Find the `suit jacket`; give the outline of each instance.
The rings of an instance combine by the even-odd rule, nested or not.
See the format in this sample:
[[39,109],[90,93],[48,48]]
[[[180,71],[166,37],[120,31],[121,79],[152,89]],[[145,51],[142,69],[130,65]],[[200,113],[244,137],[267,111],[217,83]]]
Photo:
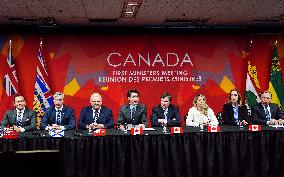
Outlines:
[[[172,127],[177,126],[181,126],[181,117],[179,112],[179,108],[178,107],[171,104],[170,104],[168,108],[167,119],[167,126]],[[162,107],[159,105],[152,109],[151,119],[151,123],[153,127],[163,126],[162,125],[159,121],[158,123],[158,119],[165,119],[164,111]]]
[[[25,108],[25,110],[23,114],[23,120],[22,118],[23,127],[21,127],[25,129],[25,131],[34,130],[36,129],[36,112],[27,108]],[[15,109],[11,110],[8,110],[5,115],[2,121],[1,125],[6,127],[7,125],[11,126],[16,125],[17,121],[17,110]]]
[[[99,124],[103,124],[106,128],[113,128],[114,124],[113,115],[112,111],[108,108],[104,106],[102,106],[100,110],[99,116],[97,120],[98,125]],[[91,106],[89,106],[84,108],[83,108],[80,113],[80,117],[78,123],[78,128],[81,129],[86,129],[86,126],[92,123],[93,123],[93,110]]]
[[137,125],[140,124],[144,124],[147,128],[148,124],[147,116],[147,110],[145,105],[143,104],[137,104],[136,111],[133,116],[131,120],[131,117],[130,104],[126,104],[121,107],[119,113],[118,112],[118,117],[116,125],[118,126],[122,124],[122,125],[126,123],[129,124]]
[[[258,124],[266,125],[265,124],[267,123],[265,111],[263,107],[262,103],[255,104],[257,105],[252,106],[251,111],[251,115],[253,123]],[[270,102],[269,107],[270,107],[271,119],[279,119],[280,117],[280,110],[277,104],[271,103]]]
[[[234,114],[233,107],[231,103],[227,103],[223,105],[222,114],[223,119],[224,123],[222,124],[227,125],[236,125],[238,124],[234,122]],[[249,122],[248,116],[248,112],[246,107],[245,105],[238,107],[238,117],[239,121],[241,121],[246,120],[244,121]]]
[[[74,111],[71,107],[64,105],[63,106],[61,117],[61,126],[64,126],[65,130],[67,130],[74,129],[76,125],[76,123],[75,125],[76,120],[75,116]],[[49,108],[48,108],[43,117],[41,127],[43,129],[45,129],[48,125],[57,124],[56,119],[56,111],[54,106]]]

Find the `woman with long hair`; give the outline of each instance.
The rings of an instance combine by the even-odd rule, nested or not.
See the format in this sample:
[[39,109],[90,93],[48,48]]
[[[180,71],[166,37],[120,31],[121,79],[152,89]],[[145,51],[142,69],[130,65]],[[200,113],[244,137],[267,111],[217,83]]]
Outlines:
[[193,101],[193,107],[190,108],[187,115],[186,120],[186,126],[192,126],[209,125],[218,125],[218,121],[212,109],[208,107],[208,106],[206,103],[206,99],[205,95],[201,94],[197,94],[199,95],[196,95]]

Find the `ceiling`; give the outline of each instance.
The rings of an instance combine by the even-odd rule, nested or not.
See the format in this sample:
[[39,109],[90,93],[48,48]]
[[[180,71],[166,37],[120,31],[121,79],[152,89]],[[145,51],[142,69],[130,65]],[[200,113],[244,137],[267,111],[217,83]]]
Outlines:
[[16,26],[59,27],[90,27],[94,26],[107,27],[125,27],[176,28],[236,28],[259,27],[284,27],[284,0],[132,0],[142,2],[134,18],[123,18],[121,14],[123,10],[124,4],[127,0],[13,0],[0,0],[0,26]]

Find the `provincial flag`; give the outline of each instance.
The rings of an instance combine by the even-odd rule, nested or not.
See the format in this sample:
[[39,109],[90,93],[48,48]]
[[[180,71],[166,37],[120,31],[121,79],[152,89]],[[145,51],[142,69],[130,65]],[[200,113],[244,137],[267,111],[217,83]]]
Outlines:
[[143,133],[143,128],[141,127],[139,128],[131,128],[131,131],[130,131],[132,135],[142,135]]
[[93,133],[94,136],[106,136],[106,129],[96,129]]
[[284,87],[282,79],[282,73],[280,65],[280,59],[278,53],[277,47],[275,44],[273,51],[272,61],[271,68],[269,85],[269,89],[268,89],[272,94],[272,102],[278,104],[281,110],[284,110]]
[[181,127],[172,127],[170,128],[171,134],[175,134],[178,133],[176,134],[183,133],[183,128]]
[[208,133],[209,132],[220,132],[220,126],[207,126]]
[[52,137],[64,137],[64,130],[56,130],[52,129],[49,131],[49,135]]
[[[247,61],[247,68],[246,83],[245,102],[245,103],[250,113],[251,107],[261,101],[259,96],[260,90],[260,85],[259,83],[257,69],[255,65],[253,65],[254,58],[252,57],[252,53],[251,51],[244,55],[244,57]],[[250,47],[251,49],[251,45],[250,43]]]
[[41,49],[42,45],[42,41],[38,50],[38,63],[36,68],[37,70],[35,86],[34,95],[33,108],[37,114],[37,128],[39,128],[44,114],[47,108],[51,107],[53,105],[52,96],[51,90],[48,83],[48,74],[44,58],[43,58]]
[[16,69],[16,64],[12,51],[12,42],[13,41],[9,40],[9,46],[6,59],[5,57],[1,55],[1,64],[0,62],[1,68],[1,76],[0,81],[1,85],[0,94],[0,122],[3,117],[5,113],[7,110],[12,108],[12,105],[14,97],[18,92],[19,94],[18,79]]
[[261,131],[261,125],[249,125],[249,130],[252,131]]

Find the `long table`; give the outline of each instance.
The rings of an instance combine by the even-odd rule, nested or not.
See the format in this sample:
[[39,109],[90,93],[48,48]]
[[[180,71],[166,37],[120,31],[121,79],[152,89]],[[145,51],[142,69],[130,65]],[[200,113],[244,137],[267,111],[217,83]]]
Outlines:
[[[262,177],[284,176],[284,135],[283,128],[277,128],[262,126],[262,131],[256,132],[252,132],[248,131],[248,127],[242,128],[235,126],[221,126],[221,132],[215,133],[210,133],[206,131],[206,127],[202,133],[199,128],[191,127],[184,127],[184,132],[181,134],[165,134],[161,128],[158,128],[154,131],[144,131],[144,135],[130,135],[130,131],[126,132],[114,129],[107,130],[107,136],[95,137],[87,131],[82,131],[81,136],[75,136],[74,133],[78,130],[66,131],[64,137],[58,138],[50,137],[46,131],[26,132],[19,134],[19,139],[0,139],[0,152],[3,154],[1,158],[9,159],[8,163],[12,164],[17,161],[16,165],[19,170],[15,176],[38,176],[38,172],[42,176],[49,176],[52,171],[58,171],[52,176],[81,177],[89,176],[110,177],[188,177],[219,176],[217,177],[244,176],[264,176]],[[27,163],[33,155],[37,155],[39,159],[35,158],[31,162],[38,164],[34,166],[30,166],[29,172],[25,171],[26,166],[18,162]]]

